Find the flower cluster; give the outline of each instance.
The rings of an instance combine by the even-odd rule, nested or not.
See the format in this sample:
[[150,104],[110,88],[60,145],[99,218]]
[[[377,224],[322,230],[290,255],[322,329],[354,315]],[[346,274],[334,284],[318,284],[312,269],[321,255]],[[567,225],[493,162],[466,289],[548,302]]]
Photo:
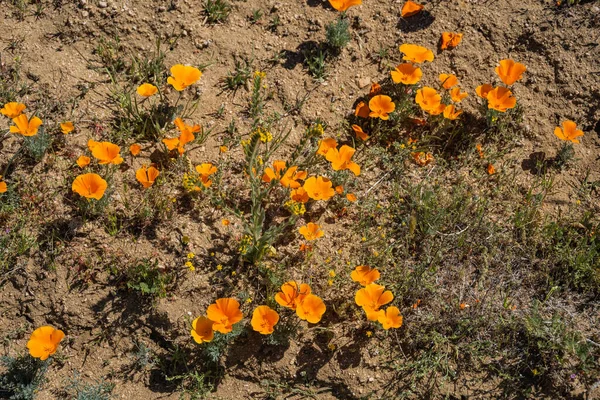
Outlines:
[[381,276],[377,269],[366,266],[357,266],[351,274],[351,279],[364,287],[357,291],[355,297],[355,303],[359,306],[363,308],[369,321],[378,321],[386,331],[391,328],[400,328],[403,322],[403,318],[398,308],[394,306],[389,306],[385,311],[380,308],[393,301],[394,297],[391,291],[386,291],[385,287],[374,283]]
[[511,59],[505,59],[500,61],[499,66],[495,67],[495,72],[506,86],[500,86],[494,87],[489,84],[484,84],[477,87],[476,92],[480,97],[487,100],[488,108],[500,112],[504,112],[516,106],[517,101],[509,87],[521,79],[523,74],[526,70],[526,66]]

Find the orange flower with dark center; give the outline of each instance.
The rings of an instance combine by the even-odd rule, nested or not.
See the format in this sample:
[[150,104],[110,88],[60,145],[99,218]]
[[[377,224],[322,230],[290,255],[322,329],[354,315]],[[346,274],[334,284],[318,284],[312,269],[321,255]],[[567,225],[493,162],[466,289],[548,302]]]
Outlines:
[[581,143],[576,139],[584,135],[584,133],[582,130],[578,130],[576,123],[570,120],[567,120],[562,123],[563,130],[559,127],[555,127],[554,133],[558,138],[565,141],[569,141],[576,144]]
[[425,111],[433,115],[438,115],[444,111],[445,105],[441,103],[441,97],[435,89],[428,87],[424,87],[418,90],[415,99],[416,103]]
[[14,102],[5,103],[2,109],[0,109],[0,113],[4,115],[9,118],[13,119],[17,117],[22,114],[22,112],[26,109],[26,105],[22,103]]
[[65,336],[63,331],[56,329],[51,326],[43,326],[38,328],[32,333],[28,342],[27,343],[27,347],[31,356],[35,358],[38,358],[43,361],[56,352],[59,344]]
[[311,199],[316,200],[322,200],[326,201],[330,199],[335,193],[330,180],[324,177],[319,176],[317,177],[311,177],[307,179],[304,183],[303,187],[306,192]]
[[410,0],[407,0],[403,6],[401,10],[401,16],[404,18],[412,16],[417,14],[425,7],[422,5],[414,2]]
[[136,178],[146,189],[152,186],[159,175],[159,171],[153,166],[150,166],[148,169],[145,165],[136,171]]
[[139,95],[143,97],[148,97],[152,96],[157,93],[158,89],[157,87],[149,83],[145,83],[141,85],[136,89],[136,90],[138,94]]
[[257,307],[254,311],[251,321],[251,325],[253,329],[261,334],[266,335],[273,333],[274,327],[279,321],[279,316],[277,312],[266,305],[262,305]]
[[454,106],[455,105],[449,105],[445,107],[443,114],[445,118],[451,120],[455,120],[459,117],[462,112],[462,110],[456,110]]
[[103,196],[107,187],[107,182],[103,179],[97,174],[93,173],[86,173],[88,174],[83,174],[76,177],[72,185],[72,190],[82,196],[88,198],[93,198],[99,201]]
[[350,276],[353,281],[358,282],[361,286],[366,286],[372,283],[380,278],[380,273],[376,268],[372,268],[368,266],[357,266],[352,272]]
[[333,148],[328,151],[326,156],[326,160],[332,162],[332,167],[335,171],[344,170],[349,170],[355,174],[355,176],[360,176],[360,166],[352,161],[350,161],[356,150],[350,146],[344,145],[338,150],[337,148]]
[[15,125],[10,127],[9,129],[11,133],[17,133],[28,137],[37,135],[38,129],[42,124],[42,120],[36,116],[34,116],[29,120],[25,114],[21,114],[11,120]]
[[400,314],[400,310],[394,306],[389,306],[385,311],[380,313],[378,317],[378,322],[382,324],[383,329],[387,330],[391,328],[400,328],[403,322],[403,318]]
[[293,189],[301,188],[301,184],[297,181],[306,179],[307,175],[307,171],[298,171],[298,166],[293,166],[288,169],[282,177],[281,176],[280,183],[284,186]]
[[[123,159],[120,155],[120,148],[119,146],[109,142],[95,142],[92,144],[91,151],[92,155],[98,160],[99,164],[112,164],[117,165],[122,163]],[[90,145],[88,141],[88,146]]]
[[180,91],[195,83],[199,80],[203,73],[198,69],[194,67],[185,65],[178,64],[170,67],[171,76],[167,78],[167,83],[171,84],[175,90]]
[[355,116],[363,118],[365,118],[369,117],[369,115],[370,111],[368,106],[364,101],[360,101],[357,105],[355,109]]
[[82,168],[83,168],[90,164],[91,160],[90,157],[84,156],[86,155],[81,155],[77,160],[76,162],[79,167]]
[[274,180],[278,180],[281,179],[282,174],[286,167],[286,162],[282,160],[277,160],[273,162],[273,169],[269,167],[265,168],[264,175],[263,173],[262,180],[264,182],[270,182]]
[[375,322],[383,311],[379,311],[380,307],[391,302],[394,297],[391,291],[384,291],[386,287],[372,283],[367,285],[363,288],[357,291],[355,297],[355,301],[358,306],[361,306],[367,315],[367,319]]
[[446,89],[449,89],[456,85],[458,85],[458,80],[456,76],[452,74],[440,74],[439,77],[440,82],[442,83],[442,87]]
[[213,330],[226,334],[232,331],[232,325],[242,320],[243,315],[239,308],[240,304],[235,298],[220,298],[215,301],[215,304],[210,305],[207,310],[207,318],[214,322],[213,326]]
[[404,44],[399,47],[400,52],[405,53],[403,59],[409,61],[416,63],[421,63],[425,61],[433,62],[434,58],[434,55],[432,51],[424,47],[412,44]]
[[404,63],[396,66],[396,67],[391,73],[391,77],[394,83],[402,83],[408,85],[415,84],[419,82],[422,76],[422,70],[411,63]]
[[456,48],[461,41],[463,36],[463,34],[461,33],[443,32],[441,38],[441,50]]
[[296,313],[300,319],[305,320],[312,324],[318,323],[321,319],[326,310],[325,304],[321,298],[313,294],[308,294],[299,304],[296,309]]
[[131,154],[134,156],[138,156],[139,155],[141,151],[141,147],[139,144],[135,143],[131,145],[129,149]]
[[302,284],[298,285],[295,281],[288,281],[281,286],[281,292],[279,292],[275,295],[275,299],[278,304],[284,307],[296,310],[297,306],[303,301],[305,297],[311,293],[310,287],[306,284]]
[[382,89],[380,85],[376,82],[375,82],[373,83],[372,83],[369,94],[370,97],[372,97],[381,93]]
[[327,139],[320,140],[318,143],[318,149],[316,154],[323,155],[321,156],[326,156],[326,155],[329,150],[337,147],[337,141],[333,138],[325,138]]
[[362,4],[362,0],[329,0],[330,5],[335,9],[342,12],[346,11],[348,8]]
[[300,234],[302,234],[305,239],[309,241],[312,241],[324,236],[324,232],[320,229],[319,225],[311,222],[306,225],[299,228],[298,230]]
[[213,174],[217,172],[217,167],[213,166],[213,164],[211,163],[204,163],[202,164],[195,167],[195,168],[197,172],[204,187],[209,187],[212,185],[212,181],[209,177]]
[[193,320],[192,325],[192,329],[190,333],[196,343],[201,344],[205,342],[210,342],[214,339],[213,321],[204,316],[201,316]]
[[293,201],[301,203],[305,203],[308,202],[309,198],[308,194],[304,188],[302,187],[298,187],[300,188],[295,189],[290,193],[290,197]]
[[395,105],[392,101],[391,97],[384,95],[377,95],[372,98],[369,102],[369,106],[370,112],[369,116],[372,118],[379,118],[383,120],[389,120],[389,114],[395,110]]
[[464,92],[461,92],[460,88],[459,87],[455,87],[450,91],[450,95],[453,102],[461,102],[464,98],[468,97],[468,93]]
[[369,137],[369,135],[364,132],[361,127],[353,123],[352,128],[355,133],[357,137],[364,141],[366,141]]
[[74,130],[74,124],[70,121],[65,121],[67,122],[60,123],[60,127],[63,134],[68,134]]
[[500,61],[500,65],[494,69],[495,71],[503,82],[508,86],[513,84],[522,78],[522,74],[526,71],[526,66],[511,59],[505,59]]
[[476,92],[478,96],[483,98],[486,99],[488,94],[493,88],[493,86],[489,84],[484,84],[482,85],[481,85],[476,88]]
[[516,98],[512,96],[512,92],[508,89],[504,87],[497,87],[488,92],[487,96],[488,104],[488,108],[498,110],[496,111],[504,112],[508,109],[516,107]]
[[2,180],[2,176],[0,174],[0,194],[5,193],[7,190],[7,183]]

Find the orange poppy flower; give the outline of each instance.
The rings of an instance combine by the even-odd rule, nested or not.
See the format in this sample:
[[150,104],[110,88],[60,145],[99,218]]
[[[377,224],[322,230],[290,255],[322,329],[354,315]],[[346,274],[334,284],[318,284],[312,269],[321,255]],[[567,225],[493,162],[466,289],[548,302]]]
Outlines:
[[97,146],[101,142],[96,142],[95,140],[91,139],[89,139],[87,143],[88,147],[88,150],[89,148],[90,152],[94,150],[92,149]]
[[343,194],[344,189],[342,185],[339,185],[334,188],[336,193],[341,195],[342,194]]
[[320,229],[319,225],[311,222],[306,225],[301,227],[298,229],[299,233],[303,235],[306,240],[311,241],[315,240],[323,236],[324,236],[324,232]]
[[522,78],[522,74],[526,71],[526,66],[511,59],[505,59],[500,61],[500,65],[495,68],[495,71],[502,81],[508,86],[513,84]]
[[257,307],[254,311],[251,321],[251,325],[253,329],[261,334],[266,335],[273,333],[274,327],[279,321],[279,315],[276,311],[265,305]]
[[364,141],[368,140],[369,136],[367,133],[365,133],[359,125],[353,124],[352,127],[353,131],[354,131],[357,137]]
[[439,79],[442,84],[443,88],[448,89],[452,88],[453,86],[458,85],[458,81],[457,77],[453,74],[439,74]]
[[13,119],[17,117],[22,114],[23,110],[27,109],[26,108],[26,105],[22,103],[14,102],[5,103],[2,109],[0,109],[0,113],[4,115],[9,118]]
[[210,163],[204,163],[202,164],[195,167],[195,168],[200,177],[200,179],[204,187],[210,187],[212,184],[212,180],[209,179],[210,175],[211,175],[217,172],[217,167],[214,166]]
[[32,333],[28,342],[27,343],[27,347],[31,356],[35,358],[38,358],[43,361],[56,352],[59,344],[65,336],[63,331],[56,329],[51,326],[43,326],[38,328]]
[[201,344],[205,342],[210,342],[214,339],[213,321],[204,316],[201,316],[193,320],[192,325],[192,329],[190,333],[196,343]]
[[318,143],[318,147],[319,146],[316,154],[323,155],[321,156],[326,156],[329,150],[337,147],[337,141],[333,138],[327,138],[322,140],[321,139]]
[[445,107],[443,114],[445,118],[451,120],[455,120],[459,117],[462,112],[462,110],[456,110],[454,106],[455,105],[449,105]]
[[74,130],[74,125],[71,121],[67,121],[63,123],[60,123],[60,127],[63,134],[68,134]]
[[562,123],[563,129],[559,127],[555,127],[554,133],[558,138],[565,141],[569,141],[577,144],[581,142],[576,138],[583,136],[584,132],[581,130],[576,129],[577,127],[576,123],[570,120],[567,120]]
[[372,97],[381,93],[382,89],[380,85],[376,82],[375,82],[373,83],[372,83],[369,94],[370,97]]
[[275,299],[278,304],[284,307],[296,310],[297,306],[303,301],[305,297],[311,293],[311,290],[308,284],[301,284],[298,288],[298,284],[294,281],[288,281],[281,286],[281,292],[279,292],[275,295]]
[[136,171],[136,178],[146,189],[152,186],[159,175],[159,171],[153,166],[150,166],[148,169],[145,165]]
[[141,151],[141,147],[139,144],[135,143],[129,147],[130,152],[133,156],[137,156],[139,155]]
[[185,124],[183,120],[178,117],[173,122],[176,127],[180,132],[179,141],[184,144],[191,142],[195,139],[194,133],[199,132],[202,128],[198,125],[189,125]]
[[152,96],[157,93],[158,89],[157,87],[149,83],[145,83],[139,86],[138,86],[137,90],[136,90],[138,94],[139,95],[143,97],[148,97]]
[[424,87],[418,90],[415,99],[416,103],[425,111],[433,115],[438,115],[444,111],[445,105],[441,103],[441,97],[436,90],[430,87]]
[[372,98],[369,102],[369,106],[370,112],[369,116],[372,118],[379,118],[383,120],[389,120],[389,114],[395,110],[395,105],[392,101],[391,97],[384,95],[377,95]]
[[230,225],[230,221],[227,219],[222,219],[222,225],[224,226],[228,226]]
[[335,9],[342,12],[346,11],[348,8],[362,4],[362,0],[329,0],[330,5]]
[[372,283],[380,278],[380,272],[376,268],[372,268],[368,266],[357,266],[352,272],[350,276],[353,281],[358,282],[361,286],[366,286]]
[[282,177],[281,176],[280,182],[283,186],[288,188],[295,189],[300,188],[301,184],[297,181],[306,179],[307,175],[307,171],[297,171],[298,166],[293,166],[288,169]]
[[381,306],[390,303],[394,297],[391,291],[384,291],[386,287],[372,283],[367,285],[363,288],[357,291],[355,297],[355,301],[358,306],[361,306],[367,315],[367,319],[373,321],[378,320],[379,315],[384,312],[379,310]]
[[487,99],[487,96],[489,92],[493,89],[493,86],[489,84],[484,84],[477,87],[476,90],[477,95],[485,99]]
[[7,183],[2,180],[2,176],[0,174],[0,194],[5,193],[7,190]]
[[487,96],[488,104],[488,108],[498,110],[496,111],[504,112],[508,109],[516,107],[516,98],[512,96],[512,92],[508,89],[504,87],[496,87],[489,92]]
[[263,173],[262,180],[264,182],[270,182],[274,180],[278,180],[281,179],[282,172],[286,169],[286,162],[282,160],[277,160],[273,162],[273,166],[274,170],[269,167],[265,168],[264,175]]
[[15,126],[10,126],[10,133],[17,133],[28,137],[36,135],[40,126],[42,125],[42,120],[36,116],[34,116],[29,120],[25,114],[21,114],[16,117],[12,119]]
[[482,149],[482,145],[483,144],[480,143],[476,144],[476,150],[478,151],[479,157],[479,158],[483,159],[484,157],[484,153]]
[[454,48],[461,42],[463,35],[462,33],[443,32],[441,38],[441,48],[442,50]]
[[88,174],[83,174],[76,177],[72,185],[72,190],[82,196],[88,198],[93,198],[99,201],[103,196],[107,187],[107,182],[103,179],[97,174],[93,173],[86,173]]
[[360,166],[352,161],[350,161],[356,150],[350,146],[344,145],[338,150],[337,148],[330,149],[327,153],[326,160],[332,162],[332,167],[335,171],[344,170],[349,170],[355,174],[355,176],[360,176]]
[[357,104],[357,105],[355,109],[355,116],[363,118],[365,118],[369,117],[370,110],[366,103],[362,101]]
[[84,156],[86,155],[81,155],[77,160],[76,162],[79,167],[82,168],[83,168],[90,164],[91,160],[90,157]]
[[171,84],[175,90],[180,91],[195,83],[199,80],[203,73],[198,69],[194,67],[185,65],[178,64],[170,67],[171,76],[167,78],[167,83]]
[[357,199],[356,195],[352,194],[353,193],[349,193],[346,195],[346,199],[351,202],[356,202],[357,200]]
[[239,308],[240,304],[235,298],[220,298],[215,301],[215,304],[211,304],[207,309],[207,318],[214,322],[213,326],[213,330],[226,334],[232,331],[232,325],[242,320],[243,315]]
[[332,182],[328,179],[324,177],[319,176],[317,177],[311,177],[307,179],[304,183],[303,187],[306,192],[311,199],[316,200],[322,200],[327,201],[336,193],[332,187]]
[[224,146],[221,146],[219,147],[220,153],[226,153],[228,151],[228,147],[223,145]]
[[450,92],[451,98],[453,102],[461,102],[464,98],[468,97],[468,93],[464,92],[461,92],[460,88],[458,87],[454,87]]
[[490,163],[489,165],[488,163],[487,169],[487,173],[490,175],[492,175],[496,173],[495,167]]
[[390,72],[392,79],[394,83],[402,83],[408,85],[415,84],[419,82],[422,76],[422,70],[411,63],[404,63],[396,66],[394,70]]
[[387,330],[391,328],[400,328],[403,322],[403,318],[400,314],[400,310],[394,306],[390,306],[384,312],[380,313],[378,318],[378,322],[382,324],[383,329]]
[[304,188],[300,187],[291,191],[290,197],[293,201],[301,203],[304,203],[308,202],[309,198],[308,194]]
[[434,55],[432,51],[424,47],[412,44],[404,44],[399,47],[400,52],[405,53],[403,59],[409,61],[416,63],[421,63],[425,61],[433,62],[434,58]]
[[[94,142],[91,148],[91,152],[94,157],[99,160],[99,164],[112,164],[117,165],[122,163],[123,159],[120,155],[120,148],[119,146],[109,142]],[[89,147],[89,141],[88,144]]]
[[403,6],[401,10],[401,16],[404,18],[412,16],[417,14],[425,7],[422,5],[409,0],[407,0]]
[[432,162],[434,159],[433,155],[431,153],[419,152],[414,152],[416,153],[412,153],[413,158],[416,164],[420,165],[421,166],[425,166]]
[[300,319],[305,320],[312,324],[318,323],[321,319],[326,310],[326,306],[321,298],[313,294],[307,294],[304,298],[296,308],[296,313]]

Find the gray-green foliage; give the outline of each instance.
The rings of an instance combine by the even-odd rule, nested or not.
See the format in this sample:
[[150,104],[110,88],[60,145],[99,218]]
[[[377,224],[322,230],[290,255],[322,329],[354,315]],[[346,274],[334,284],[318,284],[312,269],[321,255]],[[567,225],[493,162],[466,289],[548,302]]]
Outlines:
[[45,375],[50,361],[41,361],[28,355],[23,356],[15,357],[6,356],[0,357],[0,366],[4,371],[0,376],[0,398],[12,400],[33,400],[38,389],[45,381]]

